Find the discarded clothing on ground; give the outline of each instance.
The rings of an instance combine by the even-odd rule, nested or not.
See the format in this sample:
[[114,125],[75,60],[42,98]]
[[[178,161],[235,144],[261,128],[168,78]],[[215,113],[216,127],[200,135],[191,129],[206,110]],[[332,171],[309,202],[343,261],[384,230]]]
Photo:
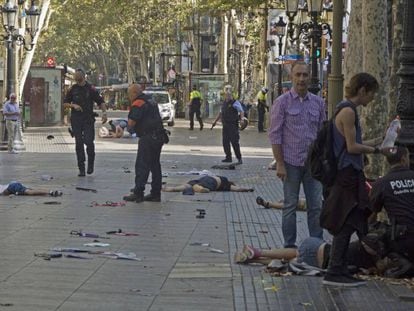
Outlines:
[[268,265],[266,269],[271,274],[280,276],[289,273],[297,275],[308,276],[322,276],[325,270],[312,266],[308,265],[305,263],[298,263],[297,261],[293,260],[286,262],[276,259],[271,261]]

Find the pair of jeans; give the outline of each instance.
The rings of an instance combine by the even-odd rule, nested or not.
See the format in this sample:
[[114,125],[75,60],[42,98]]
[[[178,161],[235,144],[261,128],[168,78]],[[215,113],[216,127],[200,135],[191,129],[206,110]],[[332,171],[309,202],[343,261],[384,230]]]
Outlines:
[[284,246],[288,248],[296,247],[297,228],[296,225],[296,210],[299,198],[300,186],[302,182],[303,188],[305,193],[307,209],[307,220],[310,237],[313,237],[323,239],[323,231],[320,225],[319,221],[322,204],[322,185],[310,175],[310,168],[305,166],[294,166],[285,162],[285,166],[287,175],[285,181],[283,182],[284,204],[282,218],[282,230],[284,238]]
[[138,147],[138,151],[135,166],[135,185],[134,194],[140,195],[144,193],[146,185],[150,171],[152,175],[151,190],[151,194],[154,196],[160,196],[162,184],[162,176],[160,160],[160,156],[163,143],[160,138],[155,138],[151,135],[146,135],[139,138]]

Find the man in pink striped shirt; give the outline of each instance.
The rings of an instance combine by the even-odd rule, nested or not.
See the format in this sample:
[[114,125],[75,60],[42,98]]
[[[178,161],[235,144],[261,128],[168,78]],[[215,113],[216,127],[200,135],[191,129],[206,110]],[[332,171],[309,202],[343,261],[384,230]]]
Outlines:
[[277,176],[283,181],[284,203],[282,221],[282,230],[284,238],[284,248],[296,248],[296,207],[298,202],[300,186],[302,182],[306,198],[309,234],[313,237],[322,238],[323,232],[319,224],[319,218],[322,202],[322,185],[310,175],[310,171],[305,162],[310,144],[315,140],[318,131],[326,117],[324,100],[320,97],[308,92],[310,81],[309,66],[304,62],[299,61],[293,64],[291,71],[292,89],[277,98],[272,106],[269,138],[277,164],[276,168]]

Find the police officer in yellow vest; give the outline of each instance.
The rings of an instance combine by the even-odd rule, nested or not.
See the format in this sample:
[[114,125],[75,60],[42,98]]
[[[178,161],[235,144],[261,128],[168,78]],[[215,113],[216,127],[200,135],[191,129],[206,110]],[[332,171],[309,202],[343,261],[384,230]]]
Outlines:
[[261,132],[267,132],[264,128],[264,121],[266,110],[269,111],[269,107],[267,106],[266,101],[268,89],[264,87],[259,91],[259,92],[257,96],[257,101],[258,121],[258,131]]
[[196,117],[199,123],[200,127],[200,132],[203,128],[203,122],[201,116],[201,104],[202,96],[201,92],[198,91],[195,85],[193,85],[192,91],[190,94],[189,114],[190,124],[190,130],[193,130],[194,126],[194,115],[196,115]]

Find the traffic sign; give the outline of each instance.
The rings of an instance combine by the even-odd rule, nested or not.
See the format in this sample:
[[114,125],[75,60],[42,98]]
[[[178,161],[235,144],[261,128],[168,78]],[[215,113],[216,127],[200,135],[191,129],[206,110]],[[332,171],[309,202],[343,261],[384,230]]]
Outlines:
[[56,67],[56,58],[54,57],[47,57],[46,63],[47,67],[51,67],[52,68]]

